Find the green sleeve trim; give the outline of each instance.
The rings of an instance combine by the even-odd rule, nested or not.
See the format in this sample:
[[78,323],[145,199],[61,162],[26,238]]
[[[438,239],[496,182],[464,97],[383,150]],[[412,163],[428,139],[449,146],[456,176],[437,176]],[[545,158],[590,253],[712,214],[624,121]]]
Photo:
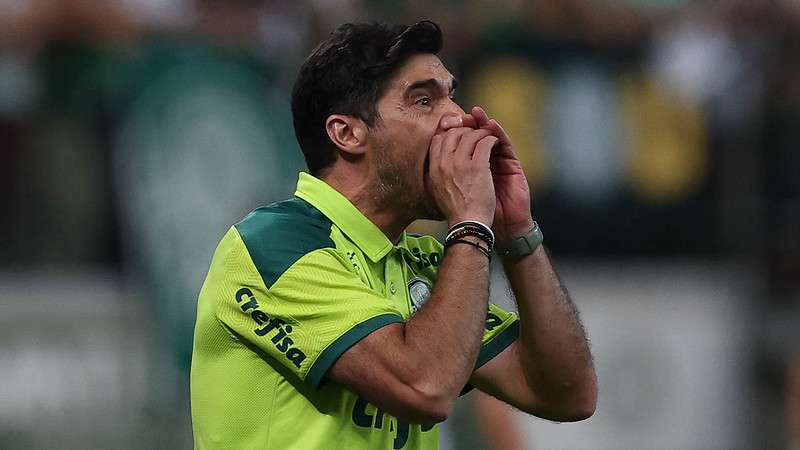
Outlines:
[[[480,350],[475,367],[475,371],[500,353],[517,339],[519,335],[519,320],[515,320],[508,327],[501,331]],[[471,384],[466,384],[458,396],[463,396],[474,388]]]
[[516,340],[518,339],[519,333],[519,320],[516,320],[507,327],[501,331],[480,350],[475,367],[476,370],[495,357]]
[[326,347],[310,368],[306,377],[306,381],[316,388],[318,388],[325,374],[332,365],[344,352],[369,334],[378,329],[389,324],[403,321],[400,315],[392,313],[386,313],[371,318],[356,325],[332,343]]

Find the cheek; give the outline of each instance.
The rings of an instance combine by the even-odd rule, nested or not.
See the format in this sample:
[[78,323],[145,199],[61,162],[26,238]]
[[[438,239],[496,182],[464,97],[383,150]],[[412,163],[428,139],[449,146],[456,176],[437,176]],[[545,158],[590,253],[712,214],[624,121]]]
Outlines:
[[414,132],[416,136],[415,142],[426,150],[429,148],[432,139],[434,135],[440,132],[438,125],[440,121],[428,120],[417,122]]
[[397,120],[395,121],[387,120],[384,124],[386,131],[382,138],[400,146],[407,158],[406,163],[409,167],[420,168],[425,162],[432,138],[438,131],[439,120],[432,117],[426,117],[422,116],[413,120]]

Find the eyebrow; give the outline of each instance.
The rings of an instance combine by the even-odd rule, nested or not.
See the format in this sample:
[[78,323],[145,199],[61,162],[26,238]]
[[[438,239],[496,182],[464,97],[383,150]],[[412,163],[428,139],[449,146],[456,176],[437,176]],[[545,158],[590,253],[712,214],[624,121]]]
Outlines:
[[[405,91],[405,95],[416,89],[423,88],[431,88],[439,90],[443,90],[444,88],[438,80],[433,78],[428,79],[415,81],[408,86]],[[452,78],[448,93],[452,95],[458,87],[459,83],[456,78]]]

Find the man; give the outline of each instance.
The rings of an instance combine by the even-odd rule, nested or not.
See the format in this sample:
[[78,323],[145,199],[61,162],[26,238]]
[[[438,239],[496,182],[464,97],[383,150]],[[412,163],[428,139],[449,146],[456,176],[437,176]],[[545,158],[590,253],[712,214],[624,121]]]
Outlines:
[[[218,246],[199,299],[192,367],[192,413],[196,449],[437,449],[438,423],[446,419],[458,394],[473,386],[526,412],[556,421],[582,420],[594,413],[597,383],[587,342],[576,310],[550,264],[531,214],[529,188],[507,134],[477,106],[468,115],[451,99],[457,83],[436,55],[443,43],[438,25],[425,21],[409,27],[389,27],[375,24],[343,25],[314,50],[302,66],[293,91],[292,108],[296,134],[310,172],[300,174],[295,198],[258,209],[229,230]],[[490,252],[494,240],[506,249],[503,264],[518,303],[519,317],[488,304]],[[409,235],[403,231],[415,218],[445,219],[453,230],[445,248],[432,237]]]

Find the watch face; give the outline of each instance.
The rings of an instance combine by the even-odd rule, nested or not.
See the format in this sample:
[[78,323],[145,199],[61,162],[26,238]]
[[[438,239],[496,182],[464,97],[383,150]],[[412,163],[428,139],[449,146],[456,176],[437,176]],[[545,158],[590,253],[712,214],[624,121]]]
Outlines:
[[408,286],[409,292],[409,297],[411,301],[413,312],[411,313],[416,313],[428,300],[432,291],[432,285],[426,280],[420,277],[416,277],[410,281]]

